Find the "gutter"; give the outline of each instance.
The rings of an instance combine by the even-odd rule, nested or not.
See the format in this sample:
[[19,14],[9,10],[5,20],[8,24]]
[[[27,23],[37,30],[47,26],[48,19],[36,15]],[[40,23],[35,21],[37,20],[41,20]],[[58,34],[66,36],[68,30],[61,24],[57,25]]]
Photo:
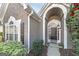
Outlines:
[[[35,20],[40,22],[42,21],[42,19],[35,11],[31,6],[29,3],[28,6],[33,12],[33,15],[32,16]],[[33,17],[33,16],[34,16],[35,17]],[[40,20],[38,20],[38,19],[39,19]]]
[[28,54],[30,51],[30,17],[33,13],[33,11],[31,11],[31,12],[28,16]]
[[[51,3],[47,3],[42,9],[39,13],[39,16],[41,16],[50,4]],[[44,9],[44,10],[43,11],[43,9]]]

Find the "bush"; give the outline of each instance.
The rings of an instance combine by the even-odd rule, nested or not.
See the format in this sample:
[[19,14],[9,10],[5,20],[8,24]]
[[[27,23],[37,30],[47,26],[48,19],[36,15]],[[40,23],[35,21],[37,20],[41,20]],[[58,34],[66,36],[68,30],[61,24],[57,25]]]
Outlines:
[[79,39],[75,40],[74,48],[75,46],[74,51],[75,49],[74,54],[75,52],[78,57],[79,55]]
[[76,6],[72,4],[71,4],[70,8],[71,6],[69,14],[74,13],[74,15],[70,15],[67,21],[67,25],[69,30],[71,30],[68,32],[70,32],[73,44],[74,53],[77,55],[79,55],[79,12],[78,8],[79,6]]
[[0,32],[0,36],[4,35],[3,34],[3,32]]
[[34,55],[40,55],[42,53],[43,49],[43,40],[35,40],[32,45],[32,50]]
[[0,45],[0,55],[9,56],[23,56],[27,54],[27,49],[25,48],[24,47],[20,42],[14,41],[9,41],[5,42],[1,42]]

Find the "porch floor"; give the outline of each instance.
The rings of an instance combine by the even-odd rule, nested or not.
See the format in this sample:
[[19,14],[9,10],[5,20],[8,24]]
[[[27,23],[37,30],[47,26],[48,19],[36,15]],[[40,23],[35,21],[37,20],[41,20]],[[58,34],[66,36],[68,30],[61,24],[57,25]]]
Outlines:
[[53,43],[49,43],[48,46],[47,56],[60,56],[59,47],[61,46],[56,45],[58,44]]

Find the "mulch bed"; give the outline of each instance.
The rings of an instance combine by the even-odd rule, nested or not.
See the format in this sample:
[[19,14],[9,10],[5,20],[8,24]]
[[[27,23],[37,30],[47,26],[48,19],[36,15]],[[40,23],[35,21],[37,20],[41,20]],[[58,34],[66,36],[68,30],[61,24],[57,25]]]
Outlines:
[[41,55],[39,56],[47,56],[47,50],[48,48],[49,47],[45,46],[43,51]]
[[[46,46],[44,46],[43,52],[39,55],[37,56],[47,56],[47,51],[48,47]],[[34,56],[34,54],[32,52],[31,50],[27,56]]]
[[60,54],[62,56],[74,56],[73,51],[74,50],[70,49],[59,48]]

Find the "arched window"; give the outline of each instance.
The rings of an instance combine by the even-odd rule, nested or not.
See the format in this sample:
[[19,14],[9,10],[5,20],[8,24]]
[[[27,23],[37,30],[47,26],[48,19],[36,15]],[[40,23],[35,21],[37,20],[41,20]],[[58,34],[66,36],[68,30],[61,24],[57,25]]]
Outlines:
[[[20,24],[21,20],[17,20],[13,17],[10,17],[9,21],[5,24],[5,40],[16,40],[20,41]],[[17,26],[17,24],[18,24],[18,25]]]

